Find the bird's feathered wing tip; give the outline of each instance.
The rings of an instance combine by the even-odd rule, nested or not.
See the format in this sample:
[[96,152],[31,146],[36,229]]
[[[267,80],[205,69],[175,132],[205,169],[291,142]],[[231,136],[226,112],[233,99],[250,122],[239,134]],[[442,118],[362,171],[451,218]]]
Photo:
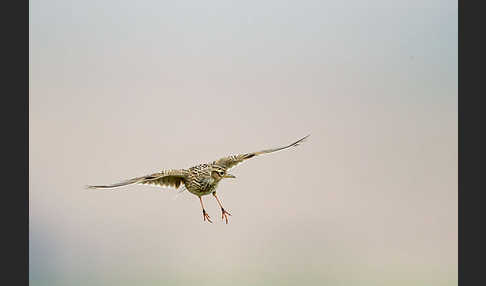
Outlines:
[[114,184],[110,185],[90,185],[86,186],[86,189],[109,189],[132,184],[139,182],[141,178],[135,178],[130,180],[129,180]]
[[228,169],[233,167],[248,159],[252,158],[259,155],[264,154],[270,153],[282,150],[300,145],[303,142],[310,136],[310,134],[288,145],[281,147],[263,150],[261,151],[242,154],[225,157],[218,160],[213,163],[218,165],[223,166]]
[[310,135],[309,133],[308,135],[289,145],[289,147],[293,146],[297,146],[306,141],[307,139]]
[[310,135],[310,134],[286,146],[281,147],[277,148],[270,149],[264,150],[258,152],[250,153],[251,157],[262,154],[275,152],[278,151],[286,149],[291,147],[295,147],[299,145],[305,141]]
[[180,184],[185,184],[185,179],[187,175],[187,170],[165,170],[165,171],[131,179],[117,183],[109,185],[104,185],[86,186],[87,189],[109,189],[134,184],[145,184],[163,186],[179,188]]

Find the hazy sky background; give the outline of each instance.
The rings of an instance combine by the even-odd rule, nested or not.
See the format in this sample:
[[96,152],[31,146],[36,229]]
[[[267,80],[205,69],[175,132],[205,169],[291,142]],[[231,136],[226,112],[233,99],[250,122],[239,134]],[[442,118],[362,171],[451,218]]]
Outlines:
[[[457,74],[457,1],[123,1],[95,0],[78,1],[32,0],[30,4],[30,285],[321,285],[457,285]],[[198,199],[195,195],[147,186],[129,186],[118,192],[84,190],[84,185],[111,183],[169,168],[184,168],[234,153],[249,152],[290,143],[310,133],[309,141],[297,148],[252,159],[231,170],[238,179],[223,181],[217,190],[224,206],[233,214],[228,225],[222,223],[216,201],[210,195],[203,199],[214,224],[204,223]]]

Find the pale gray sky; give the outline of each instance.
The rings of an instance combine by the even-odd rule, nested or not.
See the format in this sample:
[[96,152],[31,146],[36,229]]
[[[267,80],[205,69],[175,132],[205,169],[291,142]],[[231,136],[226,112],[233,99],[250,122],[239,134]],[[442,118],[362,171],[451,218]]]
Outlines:
[[[104,0],[72,1],[34,0],[30,2],[30,276],[31,285],[266,285],[270,284],[397,285],[457,285],[457,1],[110,1]],[[221,182],[218,191],[225,207],[233,214],[228,225],[221,223],[216,201],[209,197],[203,198],[214,223],[204,224],[197,196],[146,186],[130,186],[119,192],[83,190],[84,185],[110,183],[168,168],[183,168],[231,154],[287,144],[311,132],[308,142],[297,148],[252,159],[231,171],[238,179]]]

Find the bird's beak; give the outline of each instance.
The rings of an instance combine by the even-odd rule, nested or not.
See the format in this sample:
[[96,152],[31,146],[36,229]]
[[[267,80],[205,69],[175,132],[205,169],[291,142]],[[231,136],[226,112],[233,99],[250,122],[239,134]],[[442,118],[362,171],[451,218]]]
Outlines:
[[226,174],[222,177],[227,178],[237,178],[233,175],[229,174]]

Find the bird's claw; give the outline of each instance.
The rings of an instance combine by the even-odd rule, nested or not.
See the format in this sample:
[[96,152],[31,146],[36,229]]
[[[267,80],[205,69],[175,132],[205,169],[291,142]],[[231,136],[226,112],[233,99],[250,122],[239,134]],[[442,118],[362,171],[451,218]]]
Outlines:
[[204,209],[203,212],[203,218],[205,222],[206,220],[211,223],[213,222],[211,221],[210,217]]
[[225,220],[226,222],[227,225],[228,223],[228,219],[227,215],[231,216],[232,215],[223,208],[221,208],[222,212],[222,220]]

